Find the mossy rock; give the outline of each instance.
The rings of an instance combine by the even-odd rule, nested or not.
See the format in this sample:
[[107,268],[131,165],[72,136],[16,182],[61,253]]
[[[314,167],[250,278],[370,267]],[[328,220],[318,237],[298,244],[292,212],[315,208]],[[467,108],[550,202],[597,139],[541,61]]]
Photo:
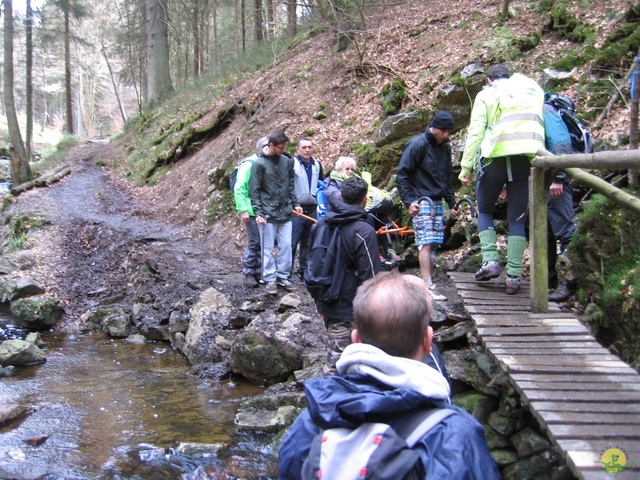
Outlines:
[[403,78],[399,78],[385,85],[382,89],[379,98],[380,103],[382,106],[385,115],[390,115],[398,113],[402,107],[403,104],[406,97],[406,84]]
[[34,296],[13,301],[10,306],[11,313],[17,318],[18,323],[30,329],[37,330],[47,329],[54,325],[60,318],[64,312],[62,305],[59,299],[53,297],[43,296]]

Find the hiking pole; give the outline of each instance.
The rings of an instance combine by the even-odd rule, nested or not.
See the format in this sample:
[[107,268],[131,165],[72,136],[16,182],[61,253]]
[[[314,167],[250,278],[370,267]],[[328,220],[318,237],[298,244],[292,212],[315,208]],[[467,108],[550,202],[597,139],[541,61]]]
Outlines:
[[292,209],[292,213],[300,217],[315,223],[318,221],[312,217],[306,215],[301,213],[299,213],[294,209]]

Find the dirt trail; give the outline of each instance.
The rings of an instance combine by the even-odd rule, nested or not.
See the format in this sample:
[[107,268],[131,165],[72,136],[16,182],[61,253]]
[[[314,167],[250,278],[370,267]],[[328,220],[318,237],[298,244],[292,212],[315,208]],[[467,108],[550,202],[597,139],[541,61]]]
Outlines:
[[44,215],[50,223],[43,228],[33,230],[28,237],[37,261],[36,267],[16,274],[32,277],[44,284],[49,293],[57,296],[64,302],[68,320],[75,320],[87,309],[122,307],[128,313],[134,303],[147,305],[161,322],[167,320],[172,309],[213,284],[224,290],[234,288],[241,284],[241,276],[225,262],[216,258],[203,249],[190,236],[186,228],[179,228],[157,219],[157,214],[133,186],[88,161],[100,152],[100,146],[90,146],[78,151],[71,157],[72,173],[59,182],[47,188],[35,188],[19,196],[4,214],[12,216],[25,211]]

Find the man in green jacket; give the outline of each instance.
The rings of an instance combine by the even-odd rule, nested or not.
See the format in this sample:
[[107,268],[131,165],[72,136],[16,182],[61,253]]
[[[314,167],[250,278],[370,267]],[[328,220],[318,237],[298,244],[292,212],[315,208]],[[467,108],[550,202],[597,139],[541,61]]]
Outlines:
[[[292,262],[291,240],[292,236],[292,209],[302,214],[302,208],[297,202],[294,185],[293,159],[284,154],[289,139],[282,130],[275,130],[269,135],[268,144],[253,162],[250,181],[250,197],[260,234],[263,248],[262,253],[263,260],[262,271],[267,293],[273,295],[277,294],[278,286],[290,292],[296,289],[289,280]],[[277,255],[273,253],[277,241],[278,248]]]
[[525,230],[525,217],[528,200],[528,181],[530,173],[530,161],[537,151],[545,147],[543,113],[544,93],[534,80],[519,74],[512,75],[504,65],[498,63],[487,70],[487,86],[476,96],[471,115],[459,178],[465,186],[469,184],[471,171],[475,166],[478,209],[478,225],[483,261],[482,267],[475,275],[476,281],[485,281],[499,276],[500,272],[498,260],[497,239],[493,218],[496,202],[505,184],[508,192],[507,217],[509,228],[506,274],[506,294],[516,294],[519,290],[523,256],[526,245]]

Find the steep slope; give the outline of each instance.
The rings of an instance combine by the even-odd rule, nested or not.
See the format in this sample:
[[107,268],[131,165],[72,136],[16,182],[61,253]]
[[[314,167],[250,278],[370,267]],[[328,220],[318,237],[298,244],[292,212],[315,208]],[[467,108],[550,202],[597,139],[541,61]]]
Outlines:
[[[384,85],[402,77],[408,87],[404,107],[429,109],[444,89],[453,85],[456,73],[471,62],[489,63],[516,55],[517,61],[508,62],[511,68],[541,79],[543,68],[579,45],[559,38],[553,31],[542,35],[548,20],[535,10],[539,2],[512,1],[513,18],[503,23],[497,18],[501,1],[479,0],[441,4],[428,0],[403,3],[373,12],[367,18],[368,37],[340,53],[334,52],[335,39],[331,33],[318,31],[301,39],[270,66],[242,78],[227,88],[205,108],[215,111],[241,106],[224,124],[174,164],[168,173],[160,177],[155,185],[146,189],[162,212],[179,223],[192,225],[194,235],[201,237],[208,248],[235,256],[243,243],[244,233],[238,221],[223,214],[232,210],[223,175],[234,162],[253,151],[256,139],[276,128],[283,128],[292,140],[304,134],[311,134],[317,146],[316,156],[328,172],[338,156],[352,154],[355,145],[372,143],[384,115],[378,96]],[[615,27],[619,27],[628,2],[621,0],[607,2],[570,2],[569,10],[577,19],[589,23],[597,34],[597,47]],[[594,133],[595,137],[616,139],[625,124],[626,111],[618,110],[610,115],[617,120]],[[525,38],[532,34],[541,34],[539,46],[525,53],[513,53],[514,39]],[[588,67],[578,67],[572,73],[578,88],[592,78]],[[468,119],[457,119],[462,125]],[[217,221],[210,226],[212,216]]]

